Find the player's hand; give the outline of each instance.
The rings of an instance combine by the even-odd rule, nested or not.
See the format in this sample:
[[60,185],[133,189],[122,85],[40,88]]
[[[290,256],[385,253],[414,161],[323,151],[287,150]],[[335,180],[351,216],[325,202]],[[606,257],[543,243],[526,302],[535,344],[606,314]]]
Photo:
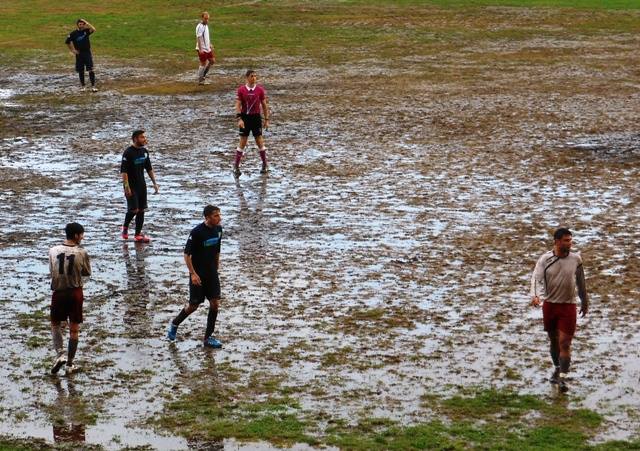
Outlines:
[[532,298],[531,305],[535,307],[540,307],[541,303],[540,298],[537,296],[536,296]]
[[191,274],[191,283],[197,286],[201,286],[202,283],[200,278],[197,273],[195,273],[195,272]]
[[265,119],[264,122],[264,129],[268,129],[269,127],[269,119]]
[[242,129],[245,127],[244,122],[242,119],[239,119],[238,123],[238,127]]
[[589,308],[588,304],[581,304],[580,310],[579,312],[581,317],[585,317],[588,314]]
[[159,185],[156,183],[153,184],[154,190],[154,194],[158,194],[159,192]]
[[132,196],[132,192],[130,188],[125,188],[124,191],[126,197],[130,197]]

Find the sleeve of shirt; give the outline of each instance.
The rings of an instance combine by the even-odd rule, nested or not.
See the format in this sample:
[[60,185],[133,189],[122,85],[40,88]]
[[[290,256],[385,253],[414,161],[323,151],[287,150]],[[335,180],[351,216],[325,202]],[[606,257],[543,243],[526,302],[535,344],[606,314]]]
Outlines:
[[69,34],[66,39],[65,42],[65,44],[69,44],[72,40],[72,38],[71,34]]
[[188,255],[192,255],[193,253],[193,245],[194,235],[193,231],[192,231],[189,236],[186,243],[184,250],[184,254]]
[[531,287],[530,291],[531,297],[541,297],[545,294],[544,285],[544,265],[543,261],[545,256],[541,256],[543,257],[539,258],[534,269],[531,280]]
[[259,92],[259,99],[260,101],[264,101],[266,97],[266,92],[263,87]]
[[128,152],[129,151],[125,150],[122,157],[121,164],[120,173],[124,173],[128,172],[129,164],[129,157]]
[[204,34],[204,27],[202,27],[199,23],[196,27],[196,37],[202,37]]
[[153,170],[149,154],[148,152],[145,152],[145,161],[144,165],[146,170],[149,171]]
[[580,256],[578,256],[578,264],[575,275],[576,277],[576,284],[578,295],[580,299],[583,304],[588,304],[588,297],[586,287],[586,281],[583,264],[582,265],[582,260]]
[[91,275],[90,259],[88,254],[85,250],[83,253],[83,266],[81,272],[82,276],[87,276],[87,277]]

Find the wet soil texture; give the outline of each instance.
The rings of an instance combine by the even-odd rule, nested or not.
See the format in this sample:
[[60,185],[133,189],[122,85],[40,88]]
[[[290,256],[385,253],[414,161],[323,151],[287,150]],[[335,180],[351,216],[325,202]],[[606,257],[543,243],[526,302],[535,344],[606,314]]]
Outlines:
[[[302,407],[346,418],[365,414],[392,418],[408,424],[430,416],[420,396],[453,394],[465,387],[510,387],[520,392],[556,397],[546,378],[552,372],[539,310],[529,308],[529,278],[537,257],[550,248],[553,228],[562,225],[574,230],[575,248],[583,254],[592,312],[577,325],[569,403],[602,412],[608,422],[598,439],[627,438],[639,432],[640,333],[638,326],[640,217],[638,212],[640,86],[638,36],[593,36],[570,40],[543,39],[469,43],[462,51],[381,61],[372,58],[328,68],[297,60],[266,64],[259,70],[273,106],[272,126],[266,133],[271,172],[263,177],[255,145],[246,155],[238,181],[231,172],[237,136],[233,111],[235,89],[242,81],[240,60],[216,67],[208,86],[197,88],[190,73],[172,80],[111,64],[100,68],[101,90],[97,94],[78,92],[73,73],[0,73],[1,134],[0,139],[0,259],[1,345],[6,363],[0,367],[2,415],[1,433],[52,440],[52,425],[86,423],[86,441],[110,447],[145,445],[186,448],[187,441],[146,427],[147,419],[160,414],[165,403],[189,390],[189,375],[209,371],[215,385],[217,364],[241,370],[240,384],[255,373],[268,374],[299,390]],[[62,227],[71,220],[86,226],[85,246],[92,257],[94,273],[85,288],[85,315],[77,361],[84,370],[70,379],[46,377],[53,356],[50,348],[47,249],[63,239]],[[202,307],[180,327],[175,346],[164,341],[167,325],[187,298],[187,273],[181,253],[190,230],[201,221],[202,207],[209,203],[221,206],[224,231],[221,262],[222,304],[216,335],[225,344],[222,350],[207,353],[200,345],[207,314]],[[125,209],[119,174],[120,157],[135,128],[145,128],[161,194],[150,195],[145,230],[154,240],[148,246],[125,242],[118,236]],[[533,52],[566,56],[542,63],[520,63],[516,56]],[[62,407],[71,396],[76,406],[68,416]]]

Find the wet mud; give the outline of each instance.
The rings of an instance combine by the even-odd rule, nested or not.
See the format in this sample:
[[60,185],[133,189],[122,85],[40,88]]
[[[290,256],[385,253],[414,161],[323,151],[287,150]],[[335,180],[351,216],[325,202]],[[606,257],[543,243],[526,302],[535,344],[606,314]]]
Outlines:
[[[2,423],[0,434],[62,441],[70,438],[114,450],[129,445],[183,450],[193,445],[184,438],[148,425],[169,401],[190,390],[190,377],[206,375],[215,385],[219,365],[239,369],[238,385],[257,373],[265,373],[298,390],[301,407],[347,419],[360,415],[383,416],[409,424],[430,417],[423,396],[453,394],[468,386],[505,387],[554,399],[557,395],[546,380],[551,370],[540,311],[528,308],[528,281],[537,257],[551,246],[550,234],[557,225],[569,225],[584,259],[593,311],[578,321],[569,404],[597,410],[607,419],[597,440],[631,437],[639,433],[640,380],[638,314],[640,245],[638,199],[640,93],[637,76],[638,37],[593,36],[579,40],[522,40],[517,44],[473,43],[457,53],[383,61],[368,59],[330,68],[303,61],[259,67],[273,107],[273,126],[266,134],[272,171],[263,177],[255,145],[246,155],[238,181],[230,172],[237,138],[233,118],[234,89],[241,83],[239,62],[217,67],[209,86],[194,89],[187,73],[168,81],[147,73],[139,77],[113,64],[99,74],[105,82],[98,94],[78,93],[72,73],[0,73],[1,124],[0,149],[0,261],[1,342],[6,364],[0,366],[2,416],[14,420]],[[85,316],[77,360],[83,371],[70,378],[46,377],[52,358],[48,320],[49,297],[47,249],[61,240],[65,222],[82,222],[94,273],[85,289]],[[181,326],[175,346],[163,340],[168,323],[186,301],[188,277],[182,258],[183,244],[207,202],[221,207],[225,233],[221,260],[222,304],[217,331],[224,349],[208,353],[200,346],[207,313],[201,308]],[[134,128],[145,128],[161,194],[150,195],[145,230],[154,240],[147,246],[122,241],[118,235],[125,205],[119,181],[119,160]],[[513,63],[513,53],[527,51],[549,52],[561,48],[563,57],[557,64]],[[235,450],[243,445],[228,439],[221,446]]]

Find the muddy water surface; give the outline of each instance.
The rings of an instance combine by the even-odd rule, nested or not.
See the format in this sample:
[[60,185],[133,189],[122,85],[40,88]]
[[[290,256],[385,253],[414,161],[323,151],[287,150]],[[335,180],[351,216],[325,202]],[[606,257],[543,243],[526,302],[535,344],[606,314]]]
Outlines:
[[[637,112],[640,108],[639,92],[628,84],[624,67],[616,67],[610,94],[603,99],[587,58],[572,66],[571,76],[581,93],[571,94],[563,71],[531,66],[505,72],[503,67],[484,67],[486,77],[471,83],[463,77],[438,80],[416,76],[434,62],[417,58],[381,64],[373,61],[326,69],[302,63],[260,69],[273,106],[273,127],[266,133],[272,172],[261,177],[255,146],[246,156],[239,181],[230,174],[236,138],[232,110],[238,67],[220,67],[213,84],[201,89],[184,88],[186,81],[153,80],[180,91],[174,95],[153,95],[148,76],[138,81],[145,94],[118,89],[119,68],[107,69],[112,78],[98,94],[77,92],[71,75],[0,73],[0,103],[3,109],[0,148],[0,261],[1,343],[10,364],[0,366],[2,414],[13,421],[1,423],[0,433],[54,440],[55,428],[79,423],[84,441],[110,448],[145,445],[166,449],[187,449],[189,442],[145,425],[167,402],[188,390],[189,375],[208,374],[216,385],[216,365],[232,365],[245,376],[264,371],[300,389],[302,408],[348,418],[360,415],[386,416],[409,424],[430,416],[422,394],[449,394],[470,386],[507,387],[556,399],[545,378],[551,370],[539,311],[528,308],[528,280],[536,258],[550,246],[549,233],[561,223],[574,229],[576,248],[583,253],[593,305],[591,315],[579,321],[569,403],[603,412],[608,424],[598,439],[627,438],[640,431],[636,408],[640,403],[638,349],[639,244]],[[63,225],[74,220],[86,225],[85,246],[92,257],[94,274],[86,286],[85,318],[77,360],[84,371],[70,379],[45,377],[52,358],[47,320],[49,299],[47,249],[61,240]],[[207,202],[221,206],[225,233],[222,257],[223,302],[217,332],[225,348],[208,353],[199,346],[207,312],[199,310],[181,326],[175,346],[164,342],[166,327],[187,297],[187,275],[181,252],[189,230],[201,221],[200,211]],[[151,195],[145,230],[154,240],[143,246],[118,238],[125,205],[119,182],[119,160],[134,128],[145,128],[161,194]],[[437,69],[462,68],[480,52],[496,52],[495,48],[473,46],[441,63]],[[618,51],[637,60],[637,45],[629,41],[618,44]],[[530,46],[574,48],[576,42],[535,42]],[[377,86],[379,95],[365,98],[357,93],[366,86]],[[229,440],[222,446],[238,450],[239,443]]]

